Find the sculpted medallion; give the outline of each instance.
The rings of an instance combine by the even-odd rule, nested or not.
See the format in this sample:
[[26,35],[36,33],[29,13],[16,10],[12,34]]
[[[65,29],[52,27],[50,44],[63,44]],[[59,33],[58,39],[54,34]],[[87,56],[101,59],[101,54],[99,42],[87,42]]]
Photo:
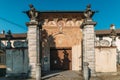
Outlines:
[[100,40],[100,46],[109,46],[110,44],[111,43],[107,40]]

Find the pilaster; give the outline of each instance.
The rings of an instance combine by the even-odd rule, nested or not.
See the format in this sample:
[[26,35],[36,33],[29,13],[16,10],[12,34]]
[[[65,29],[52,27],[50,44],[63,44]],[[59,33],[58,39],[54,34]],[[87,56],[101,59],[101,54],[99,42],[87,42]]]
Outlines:
[[[83,63],[86,62],[90,65],[88,67],[90,68],[91,74],[92,75],[96,74],[95,73],[95,43],[94,39],[95,35],[94,31],[94,27],[96,24],[97,23],[91,20],[93,19],[86,19],[84,23],[83,24]],[[84,69],[84,66],[83,67]]]
[[36,68],[37,54],[37,43],[38,45],[37,40],[37,30],[38,22],[36,21],[31,21],[27,23],[28,29],[27,37],[28,39],[28,49],[29,63],[29,69],[30,73],[29,71],[29,77],[36,78]]

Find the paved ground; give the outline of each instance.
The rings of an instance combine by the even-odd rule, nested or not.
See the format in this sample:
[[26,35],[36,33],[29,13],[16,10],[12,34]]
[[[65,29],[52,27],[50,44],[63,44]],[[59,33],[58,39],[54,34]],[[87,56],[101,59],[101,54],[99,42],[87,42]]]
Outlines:
[[9,78],[1,77],[0,80],[36,80],[34,79],[26,79],[18,78],[20,79],[16,78]]
[[[84,80],[82,78],[82,74],[80,72],[72,71],[64,71],[60,72],[52,72],[50,75],[50,73],[45,76],[42,77],[42,80]],[[18,78],[20,79],[16,78],[9,78],[1,77],[0,80],[36,80],[34,79],[26,79]]]
[[43,76],[43,80],[83,80],[82,75],[80,72],[74,71],[64,71],[60,72],[48,75],[44,77]]
[[93,77],[89,80],[120,80],[120,75],[109,75],[105,76],[99,76]]
[[[72,71],[55,71],[57,72],[53,71],[55,72],[51,72],[49,73],[47,72],[46,76],[44,76],[43,75],[42,80],[84,80],[82,76],[82,72]],[[120,80],[120,73],[118,72],[117,74],[115,73],[116,74],[112,73],[100,74],[95,77],[91,77],[90,80]],[[0,80],[36,80],[34,79],[26,79],[18,78],[20,79],[16,78],[10,78],[0,77]]]

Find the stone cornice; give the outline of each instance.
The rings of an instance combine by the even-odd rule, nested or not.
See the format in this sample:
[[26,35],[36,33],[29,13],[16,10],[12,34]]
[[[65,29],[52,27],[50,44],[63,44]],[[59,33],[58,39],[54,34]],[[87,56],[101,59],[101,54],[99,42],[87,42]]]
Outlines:
[[[56,26],[43,26],[43,28],[48,29],[58,29],[58,27]],[[78,26],[64,26],[63,28],[71,29],[72,28],[81,28]]]
[[28,22],[25,24],[29,27],[31,25],[38,25],[38,22],[36,21],[30,21],[32,22]]
[[91,20],[86,20],[82,23],[81,28],[82,28],[86,25],[94,25],[94,26],[98,23]]
[[95,48],[116,48],[118,46],[95,46]]
[[94,26],[98,23],[91,21],[86,21],[88,22],[84,22],[83,25],[94,25]]
[[71,19],[76,18],[78,20],[85,19],[85,17],[83,13],[67,13],[69,12],[65,13],[61,13],[57,12],[56,13],[50,12],[48,13],[39,13],[38,21],[40,21],[46,19],[53,20],[55,18],[61,19],[64,18]]

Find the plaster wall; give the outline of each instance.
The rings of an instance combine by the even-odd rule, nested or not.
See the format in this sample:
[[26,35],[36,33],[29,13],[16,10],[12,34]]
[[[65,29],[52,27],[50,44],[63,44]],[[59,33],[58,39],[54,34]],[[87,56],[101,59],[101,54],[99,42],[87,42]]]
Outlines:
[[96,72],[117,72],[116,61],[116,47],[96,47],[95,50],[95,68]]
[[[47,34],[44,37],[43,44],[44,48],[43,49],[43,56],[47,57],[48,59],[47,63],[46,61],[43,61],[44,66],[44,70],[49,70],[50,68],[49,69],[50,63],[50,49],[51,47],[58,48],[72,48],[72,70],[81,70],[82,63],[81,62],[81,57],[82,55],[81,50],[82,36],[82,32],[80,28],[80,26],[83,20],[75,20],[77,21],[70,20],[66,21],[62,20],[57,21],[59,22],[52,20],[54,21],[45,22],[43,26],[43,30],[44,32],[42,33]],[[58,26],[61,25],[63,26]],[[42,60],[44,60],[43,58]],[[46,51],[47,50],[49,51]],[[47,66],[49,67],[46,67]]]
[[[117,42],[115,42],[118,50],[120,51],[120,44],[119,46],[120,42],[120,40],[117,36],[116,41]],[[108,40],[111,44],[112,39],[108,36],[103,36],[103,39],[106,40]],[[96,37],[97,40],[99,40],[99,37]],[[109,47],[111,45],[110,43]]]
[[6,75],[8,76],[19,75],[23,73],[26,73],[27,75],[28,71],[28,53],[27,49],[7,49],[6,52],[6,69],[7,67],[6,71]]

